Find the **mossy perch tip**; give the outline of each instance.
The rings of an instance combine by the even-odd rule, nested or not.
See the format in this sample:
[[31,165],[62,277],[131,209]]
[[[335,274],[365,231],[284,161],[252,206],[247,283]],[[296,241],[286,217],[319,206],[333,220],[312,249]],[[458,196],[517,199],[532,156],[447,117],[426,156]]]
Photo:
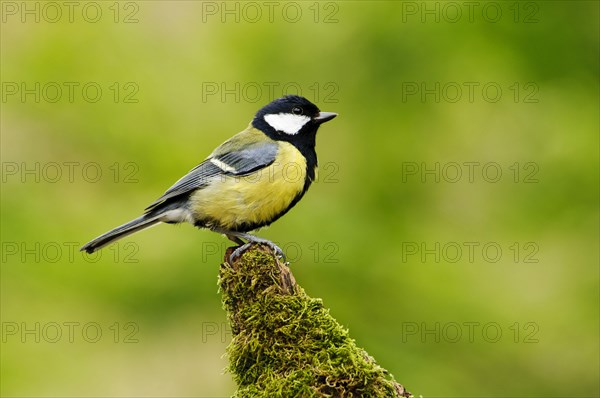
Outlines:
[[228,259],[235,248],[229,248],[220,269],[219,284],[223,304],[228,316],[232,331],[232,340],[227,349],[229,360],[228,370],[232,375],[239,388],[233,396],[237,398],[256,397],[413,397],[393,377],[351,339],[348,332],[332,317],[319,299],[309,297],[296,282],[288,266],[280,261],[268,246],[255,243],[231,264]]

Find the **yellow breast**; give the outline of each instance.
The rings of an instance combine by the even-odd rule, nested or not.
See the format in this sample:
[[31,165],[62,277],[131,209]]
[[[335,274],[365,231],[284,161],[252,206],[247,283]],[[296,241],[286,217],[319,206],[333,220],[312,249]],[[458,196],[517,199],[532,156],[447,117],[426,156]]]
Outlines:
[[304,187],[306,175],[306,160],[294,146],[286,142],[280,142],[275,162],[269,166],[244,177],[224,176],[218,176],[206,187],[195,192],[191,197],[192,210],[196,220],[205,220],[209,227],[213,225],[227,229],[234,230],[243,225],[253,225],[260,226],[270,223],[288,208],[297,195],[301,193]]

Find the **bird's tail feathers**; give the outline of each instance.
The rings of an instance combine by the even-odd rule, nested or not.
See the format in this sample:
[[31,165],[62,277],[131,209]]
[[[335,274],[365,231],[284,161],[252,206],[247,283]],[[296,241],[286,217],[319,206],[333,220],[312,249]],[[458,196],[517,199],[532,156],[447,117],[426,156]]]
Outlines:
[[119,239],[154,225],[160,221],[161,214],[157,215],[152,215],[146,214],[103,234],[81,247],[80,251],[85,251],[88,253],[92,253]]

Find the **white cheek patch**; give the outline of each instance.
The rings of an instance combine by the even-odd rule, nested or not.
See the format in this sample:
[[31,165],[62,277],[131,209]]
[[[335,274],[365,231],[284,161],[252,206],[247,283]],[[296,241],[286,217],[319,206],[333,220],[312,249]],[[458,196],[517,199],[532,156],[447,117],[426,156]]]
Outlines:
[[281,113],[277,114],[268,114],[264,116],[265,121],[272,127],[276,130],[283,132],[289,135],[294,135],[298,133],[301,129],[310,119],[310,117],[303,115],[297,115],[289,113]]

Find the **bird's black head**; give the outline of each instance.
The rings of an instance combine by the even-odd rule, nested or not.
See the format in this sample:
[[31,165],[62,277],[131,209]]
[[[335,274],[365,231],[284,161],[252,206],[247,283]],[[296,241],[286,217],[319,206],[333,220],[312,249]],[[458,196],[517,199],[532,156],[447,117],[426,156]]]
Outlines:
[[289,95],[273,101],[259,110],[252,121],[252,125],[256,128],[262,131],[272,139],[288,141],[295,145],[310,146],[314,147],[316,131],[321,124],[334,118],[338,114],[327,112],[321,112],[318,107],[303,97],[295,95]]

